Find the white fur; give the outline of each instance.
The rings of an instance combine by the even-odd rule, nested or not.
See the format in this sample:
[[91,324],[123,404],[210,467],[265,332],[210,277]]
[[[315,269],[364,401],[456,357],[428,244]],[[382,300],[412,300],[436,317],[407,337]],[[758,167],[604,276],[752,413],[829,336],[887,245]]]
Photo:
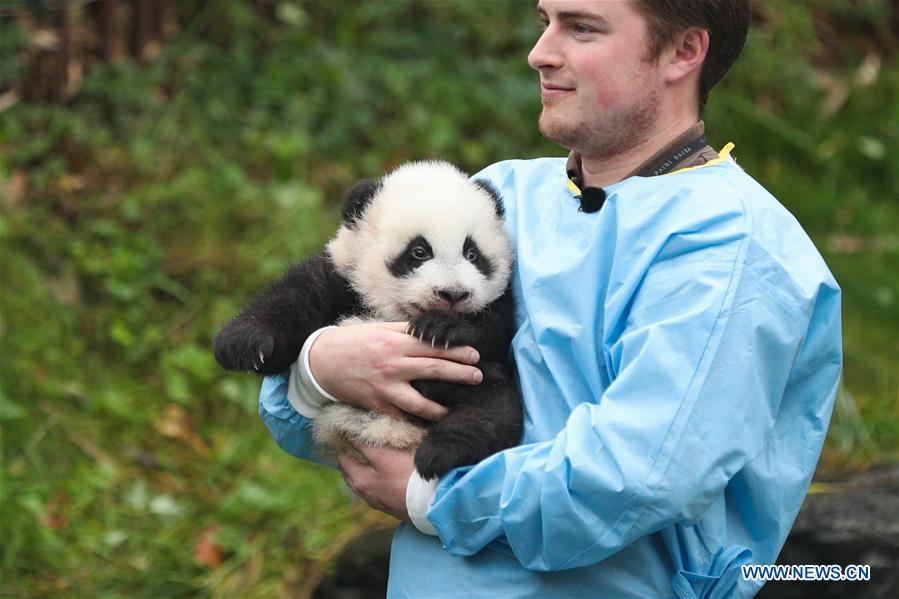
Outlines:
[[[506,288],[512,265],[511,245],[489,194],[470,181],[464,173],[446,162],[416,162],[401,166],[382,180],[382,186],[354,227],[342,226],[327,248],[338,270],[360,295],[370,312],[365,318],[352,317],[341,320],[341,325],[377,320],[408,320],[435,301],[434,290],[468,291],[471,295],[459,308],[460,312],[477,313],[500,297]],[[339,451],[350,451],[362,461],[362,456],[351,447],[358,444],[404,448],[418,446],[424,431],[415,425],[341,404],[325,407],[313,422],[313,434],[319,445]],[[427,239],[435,255],[406,277],[395,277],[387,266],[419,234]],[[462,256],[462,248],[467,235],[471,237],[493,265],[493,272],[488,279]]]
[[334,404],[325,407],[313,421],[313,437],[318,445],[336,451],[346,451],[360,445],[380,447],[388,446],[403,449],[417,446],[422,439],[423,429],[408,422],[372,412],[363,410],[344,404]]

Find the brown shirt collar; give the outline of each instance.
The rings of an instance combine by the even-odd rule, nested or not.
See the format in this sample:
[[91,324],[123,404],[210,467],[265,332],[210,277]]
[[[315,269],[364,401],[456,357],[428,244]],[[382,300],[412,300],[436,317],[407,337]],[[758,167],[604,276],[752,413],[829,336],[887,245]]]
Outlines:
[[[669,144],[642,163],[625,177],[638,176],[648,177],[656,175],[676,153],[680,152],[686,145],[704,135],[704,122],[701,120],[679,136]],[[718,153],[708,144],[692,149],[690,154],[677,162],[675,170],[701,165],[718,157]],[[568,178],[581,190],[583,182],[581,167],[581,157],[576,151],[571,151],[566,166]]]

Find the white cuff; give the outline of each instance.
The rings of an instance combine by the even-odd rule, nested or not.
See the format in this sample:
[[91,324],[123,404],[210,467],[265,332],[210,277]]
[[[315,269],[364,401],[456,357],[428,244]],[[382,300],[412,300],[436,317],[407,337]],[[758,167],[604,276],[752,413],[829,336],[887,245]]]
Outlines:
[[317,330],[308,337],[303,346],[297,361],[291,364],[287,394],[288,401],[295,410],[306,418],[315,418],[323,408],[331,402],[341,401],[322,388],[312,375],[309,359],[309,354],[312,346],[320,334],[326,330],[334,327],[328,326]]
[[429,482],[421,478],[417,471],[414,469],[407,484],[406,495],[406,508],[414,526],[425,535],[437,536],[437,531],[425,516],[436,493],[438,480],[437,477]]

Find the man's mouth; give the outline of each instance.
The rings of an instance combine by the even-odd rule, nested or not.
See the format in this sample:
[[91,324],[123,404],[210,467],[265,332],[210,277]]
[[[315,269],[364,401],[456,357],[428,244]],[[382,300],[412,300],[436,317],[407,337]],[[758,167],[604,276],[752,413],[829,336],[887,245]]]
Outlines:
[[569,87],[556,84],[542,83],[541,86],[541,93],[543,97],[556,97],[564,95],[574,91],[574,87]]

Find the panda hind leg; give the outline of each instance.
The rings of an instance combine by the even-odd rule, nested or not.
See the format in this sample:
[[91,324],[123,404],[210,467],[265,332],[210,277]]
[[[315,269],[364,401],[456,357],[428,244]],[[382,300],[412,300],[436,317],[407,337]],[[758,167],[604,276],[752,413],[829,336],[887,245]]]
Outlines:
[[521,399],[516,384],[506,384],[491,387],[472,394],[468,400],[455,408],[444,418],[428,429],[414,457],[416,469],[422,478],[428,480],[442,475],[456,467],[475,464],[495,453],[520,443],[523,430],[523,415]]
[[324,408],[312,422],[313,439],[319,447],[334,452],[349,452],[362,457],[354,448],[361,446],[408,448],[418,445],[422,439],[423,429],[413,423],[357,408],[341,403],[335,403]]

